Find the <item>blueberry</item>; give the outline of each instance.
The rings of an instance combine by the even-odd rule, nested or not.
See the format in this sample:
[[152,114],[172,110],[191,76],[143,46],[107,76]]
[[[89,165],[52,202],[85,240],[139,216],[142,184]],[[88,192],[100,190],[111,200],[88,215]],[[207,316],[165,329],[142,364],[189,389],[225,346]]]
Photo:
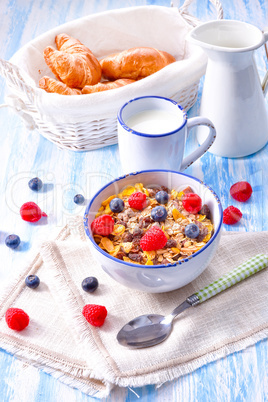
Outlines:
[[32,179],[28,182],[28,186],[29,186],[31,190],[35,191],[39,191],[42,188],[43,184],[41,180],[37,177],[36,177]]
[[197,238],[199,234],[199,228],[196,224],[192,223],[188,224],[185,228],[185,235],[188,237],[194,239],[192,238]]
[[7,246],[12,249],[14,249],[18,247],[20,243],[20,237],[18,235],[12,234],[8,236],[7,236],[5,240],[5,242],[6,246]]
[[115,198],[110,201],[109,206],[112,212],[118,213],[122,211],[123,211],[124,207],[124,201],[121,199],[119,198]]
[[167,215],[167,211],[165,207],[161,206],[156,206],[158,207],[153,208],[151,212],[151,217],[154,221],[158,222],[163,221],[166,219]]
[[80,205],[84,203],[85,199],[83,195],[82,194],[78,194],[74,196],[74,201],[76,204],[80,204]]
[[168,193],[165,191],[158,191],[155,196],[156,201],[161,204],[166,204],[168,202],[169,198]]
[[25,285],[26,283],[27,287],[34,289],[38,287],[40,283],[40,280],[38,276],[36,275],[31,275],[27,276],[25,280]]
[[81,285],[84,291],[89,292],[87,293],[92,293],[96,290],[98,286],[98,282],[97,278],[93,277],[88,277],[83,280]]

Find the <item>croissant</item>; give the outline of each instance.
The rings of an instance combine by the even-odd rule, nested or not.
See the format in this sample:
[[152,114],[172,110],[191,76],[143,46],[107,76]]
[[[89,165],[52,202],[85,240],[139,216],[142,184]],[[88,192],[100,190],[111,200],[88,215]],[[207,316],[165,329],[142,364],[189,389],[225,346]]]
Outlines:
[[121,87],[129,84],[135,82],[135,80],[127,79],[119,79],[115,81],[106,81],[99,83],[95,85],[86,85],[82,90],[82,94],[90,94],[92,93],[104,91]]
[[69,87],[74,88],[82,88],[86,85],[93,85],[98,83],[101,78],[101,68],[97,59],[87,47],[78,40],[73,38],[66,34],[59,34],[55,39],[58,50],[55,49],[51,46],[47,46],[44,50],[44,57],[45,61],[55,76]]
[[158,71],[167,65],[176,61],[176,60],[173,56],[166,52],[157,50],[158,49],[147,47],[135,47],[117,54],[113,54],[101,60],[100,60],[103,76],[109,79],[113,80],[121,78],[138,79],[146,77]]
[[68,87],[67,85],[60,81],[58,81],[54,79],[47,76],[45,76],[40,79],[39,84],[40,88],[44,89],[47,92],[52,93],[56,93],[64,95],[79,95],[82,93],[81,90],[73,88]]

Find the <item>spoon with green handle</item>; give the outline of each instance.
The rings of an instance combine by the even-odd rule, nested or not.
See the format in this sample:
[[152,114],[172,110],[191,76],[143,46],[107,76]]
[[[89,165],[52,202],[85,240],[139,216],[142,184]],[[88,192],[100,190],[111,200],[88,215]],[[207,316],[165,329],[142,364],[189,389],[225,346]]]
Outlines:
[[165,340],[171,332],[172,328],[172,324],[175,317],[186,309],[192,306],[196,306],[232,286],[253,275],[264,268],[268,265],[268,256],[262,254],[258,254],[221,277],[209,285],[190,296],[181,304],[173,310],[170,314],[166,316],[151,314],[139,316],[123,326],[117,335],[117,340],[122,345],[131,348],[141,348],[153,346]]

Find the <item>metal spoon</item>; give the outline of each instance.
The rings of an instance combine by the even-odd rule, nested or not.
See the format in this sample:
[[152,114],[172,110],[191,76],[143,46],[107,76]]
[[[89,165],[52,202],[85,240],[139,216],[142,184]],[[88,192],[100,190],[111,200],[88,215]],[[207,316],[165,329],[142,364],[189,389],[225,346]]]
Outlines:
[[268,262],[268,255],[260,254],[253,257],[228,273],[224,275],[214,282],[189,297],[181,304],[172,311],[169,315],[165,316],[153,314],[143,315],[136,318],[124,325],[117,335],[118,342],[123,346],[131,348],[142,348],[152,346],[162,342],[170,335],[172,328],[172,324],[175,317],[191,306],[195,306],[205,301],[226,289],[253,275],[267,266]]

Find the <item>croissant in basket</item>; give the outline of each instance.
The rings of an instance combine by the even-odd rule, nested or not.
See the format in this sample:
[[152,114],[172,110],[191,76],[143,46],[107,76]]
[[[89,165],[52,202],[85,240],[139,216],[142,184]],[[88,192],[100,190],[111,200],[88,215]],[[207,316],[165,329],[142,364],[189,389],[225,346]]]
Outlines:
[[73,38],[66,34],[59,34],[55,39],[58,51],[51,46],[47,46],[44,51],[44,57],[45,61],[55,76],[69,87],[74,88],[82,88],[86,85],[93,85],[98,83],[101,78],[101,68],[99,62],[89,49],[78,40]]
[[101,60],[100,61],[103,76],[111,80],[122,78],[127,78],[135,80],[146,77],[158,71],[168,65],[176,61],[176,60],[173,56],[166,52],[157,50],[158,49],[147,47],[136,47],[125,51],[111,55]]
[[68,87],[67,85],[60,81],[58,81],[54,79],[47,76],[43,76],[39,81],[39,87],[50,93],[56,93],[64,95],[81,95],[82,93],[83,92],[79,89],[73,88]]
[[131,83],[135,82],[135,80],[127,79],[117,79],[119,80],[111,81],[107,81],[101,82],[95,85],[86,85],[82,90],[82,94],[88,94],[105,91],[107,90],[114,89],[127,85]]

